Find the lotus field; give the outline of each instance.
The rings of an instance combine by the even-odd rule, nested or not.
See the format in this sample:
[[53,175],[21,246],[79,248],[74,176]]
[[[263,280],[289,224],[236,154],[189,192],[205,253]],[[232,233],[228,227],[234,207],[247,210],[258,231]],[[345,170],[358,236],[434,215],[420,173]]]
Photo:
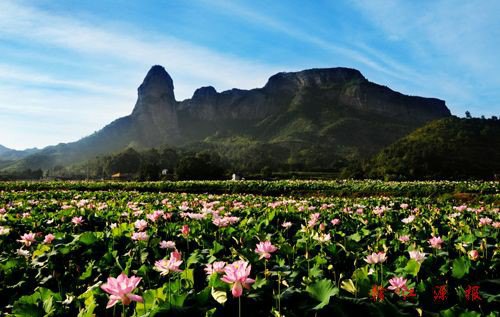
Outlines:
[[497,316],[500,298],[500,252],[498,240],[500,225],[498,194],[481,195],[467,201],[445,198],[382,196],[350,197],[288,195],[262,196],[255,194],[146,193],[129,190],[112,190],[80,191],[59,189],[47,190],[13,190],[0,192],[0,309],[5,315],[24,316],[346,316],[357,314],[393,316]]

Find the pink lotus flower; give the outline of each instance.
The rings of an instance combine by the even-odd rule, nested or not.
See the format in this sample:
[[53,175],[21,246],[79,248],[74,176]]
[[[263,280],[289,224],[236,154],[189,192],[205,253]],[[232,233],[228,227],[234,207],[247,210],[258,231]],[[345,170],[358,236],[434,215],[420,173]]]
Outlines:
[[181,234],[185,237],[187,237],[189,234],[190,230],[189,225],[185,224],[187,225],[183,225],[181,230]]
[[340,224],[340,219],[336,218],[332,220],[331,221],[332,225],[335,226],[339,224]]
[[403,204],[400,204],[400,208],[402,209],[406,209],[410,206],[409,205],[405,203],[401,203]]
[[251,271],[251,265],[247,262],[241,260],[225,266],[225,274],[221,279],[224,283],[232,284],[232,293],[233,297],[240,297],[243,292],[243,287],[250,290],[250,285],[256,281],[248,277]]
[[77,216],[73,217],[71,221],[74,225],[78,226],[82,224],[83,224],[84,221],[82,216],[76,217]]
[[409,251],[410,258],[420,263],[422,263],[426,258],[426,253],[421,252],[417,251]]
[[224,273],[225,271],[224,269],[226,265],[226,262],[222,261],[218,261],[211,264],[206,264],[206,268],[204,270],[208,276],[214,273]]
[[33,233],[24,233],[26,234],[22,235],[20,240],[16,240],[19,242],[21,242],[25,244],[25,246],[29,246],[33,243],[35,242],[36,235]]
[[439,237],[441,236],[435,237],[433,236],[432,238],[428,240],[428,242],[431,246],[433,248],[437,249],[441,249],[442,246],[441,245],[444,241]]
[[395,277],[391,279],[390,278],[389,283],[392,285],[387,288],[394,291],[394,293],[399,294],[400,294],[403,289],[406,292],[408,292],[408,289],[406,285],[407,281],[407,279],[405,279],[402,277]]
[[282,227],[286,229],[290,228],[292,225],[292,223],[290,222],[284,222],[283,224],[282,222]]
[[370,255],[368,255],[364,261],[370,264],[374,264],[381,263],[385,262],[387,258],[386,257],[386,253],[384,252],[379,252],[377,253],[373,253]]
[[134,232],[131,238],[133,239],[131,240],[141,241],[145,241],[149,238],[146,232]]
[[55,238],[56,237],[52,234],[50,233],[46,235],[45,235],[43,243],[47,244],[51,244],[52,242]]
[[181,256],[179,252],[172,252],[169,260],[162,259],[155,262],[155,270],[159,271],[160,275],[164,276],[170,273],[171,272],[181,272],[183,271],[179,269],[179,266],[184,262],[180,260]]
[[400,236],[398,239],[399,241],[403,243],[407,243],[410,239],[408,235],[402,235],[404,236]]
[[148,219],[153,222],[155,222],[161,217],[165,218],[166,220],[165,214],[163,210],[156,210],[152,213],[154,214],[150,214],[146,215],[147,219]]
[[320,213],[314,213],[310,215],[310,220],[308,222],[308,228],[314,227],[317,223],[320,217]]
[[175,242],[171,241],[161,241],[160,244],[160,248],[165,249],[175,249],[176,247]]
[[479,226],[486,226],[491,224],[492,223],[492,219],[491,219],[487,217],[483,217],[485,218],[480,218],[479,221]]
[[468,252],[468,255],[471,260],[474,261],[478,260],[479,256],[479,252],[476,250],[472,250]]
[[496,221],[498,222],[493,222],[492,225],[494,228],[499,229],[500,227],[500,222]]
[[141,280],[141,278],[132,275],[129,279],[123,272],[117,278],[109,277],[108,276],[107,283],[101,285],[101,289],[111,295],[106,307],[107,308],[113,307],[117,302],[121,301],[125,305],[129,305],[133,301],[139,302],[143,303],[143,298],[138,295],[131,294],[138,285]]
[[271,257],[271,253],[277,251],[277,247],[273,246],[270,241],[264,241],[266,242],[261,242],[258,244],[256,246],[255,252],[259,254],[260,256],[259,260],[260,259],[264,258],[268,259]]
[[139,231],[143,231],[147,228],[148,224],[146,220],[140,219],[142,220],[137,220],[134,224],[135,228],[139,230]]

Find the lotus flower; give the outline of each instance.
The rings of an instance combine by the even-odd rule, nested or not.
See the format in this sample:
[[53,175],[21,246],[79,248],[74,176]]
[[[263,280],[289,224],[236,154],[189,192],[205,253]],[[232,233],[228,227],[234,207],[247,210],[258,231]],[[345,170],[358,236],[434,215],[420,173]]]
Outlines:
[[380,252],[376,253],[372,253],[372,254],[367,256],[366,259],[364,259],[366,263],[373,264],[382,263],[386,261],[386,253],[384,252]]
[[336,218],[332,220],[331,221],[332,225],[335,226],[339,224],[340,223],[340,219]]
[[146,232],[134,232],[131,238],[133,239],[131,240],[142,241],[146,241],[148,238],[148,236]]
[[406,224],[413,222],[415,218],[415,216],[411,215],[409,217],[402,219],[402,222]]
[[473,261],[476,261],[479,257],[479,252],[476,250],[472,250],[468,252],[468,254],[469,258]]
[[179,272],[183,271],[179,269],[179,266],[184,262],[180,260],[181,256],[179,252],[172,252],[169,260],[162,259],[155,262],[155,270],[159,271],[162,276],[164,276],[170,273],[171,272]]
[[330,241],[331,239],[331,235],[329,233],[327,234],[322,233],[320,234],[317,233],[313,235],[312,238],[320,243],[325,243]]
[[408,235],[402,235],[404,236],[400,236],[398,239],[399,241],[403,243],[407,243],[410,239]]
[[36,241],[35,240],[36,235],[33,233],[24,233],[26,234],[22,235],[20,240],[16,240],[19,242],[21,242],[25,244],[25,246],[29,246]]
[[185,237],[187,237],[189,235],[190,229],[188,225],[186,224],[187,225],[183,225],[181,230],[181,234]]
[[233,297],[240,297],[243,292],[243,287],[250,290],[250,285],[256,281],[248,277],[251,271],[251,265],[247,262],[241,260],[225,266],[225,274],[221,279],[224,283],[232,284],[232,293]]
[[44,239],[43,243],[47,244],[51,244],[52,242],[55,238],[56,237],[52,234],[51,233],[47,234],[44,238]]
[[291,227],[292,225],[292,223],[290,222],[284,222],[282,225],[283,228],[287,229]]
[[207,275],[210,275],[214,273],[224,273],[225,271],[224,269],[226,265],[226,262],[222,261],[218,261],[211,264],[207,264],[205,269],[204,269]]
[[119,300],[125,305],[129,305],[132,301],[143,302],[143,298],[138,295],[131,294],[138,285],[141,280],[141,278],[132,275],[129,279],[123,272],[117,278],[109,277],[108,276],[107,283],[101,285],[101,289],[110,294],[111,295],[106,307],[107,308],[113,307]]
[[492,219],[491,219],[487,217],[484,217],[479,219],[479,226],[486,226],[491,224],[492,223]]
[[407,279],[405,279],[402,277],[395,277],[391,279],[390,278],[389,283],[392,285],[388,287],[389,290],[393,290],[396,294],[400,294],[402,289],[403,290],[407,292],[408,292],[408,289],[406,285],[407,281]]
[[264,241],[266,242],[261,242],[258,244],[256,246],[255,252],[259,254],[260,255],[259,259],[265,258],[268,259],[271,257],[271,253],[275,252],[277,249],[278,248],[273,245],[272,245],[270,241]]
[[165,249],[175,249],[176,247],[175,242],[171,241],[161,241],[160,244],[160,248]]
[[6,227],[0,226],[0,235],[8,235],[10,233],[10,229]]
[[432,238],[428,240],[428,242],[431,246],[433,248],[437,249],[441,249],[441,245],[444,241],[439,237],[441,236],[435,237],[433,236]]
[[79,226],[79,225],[83,224],[84,221],[82,216],[76,217],[77,216],[73,217],[71,221],[75,226]]
[[308,228],[314,227],[317,223],[320,217],[320,213],[314,213],[310,215],[310,220],[308,222]]
[[420,263],[422,263],[426,258],[426,253],[421,252],[417,251],[409,251],[410,258]]
[[137,220],[134,224],[135,228],[139,230],[139,231],[143,231],[147,228],[148,224],[146,220],[140,219],[142,220]]

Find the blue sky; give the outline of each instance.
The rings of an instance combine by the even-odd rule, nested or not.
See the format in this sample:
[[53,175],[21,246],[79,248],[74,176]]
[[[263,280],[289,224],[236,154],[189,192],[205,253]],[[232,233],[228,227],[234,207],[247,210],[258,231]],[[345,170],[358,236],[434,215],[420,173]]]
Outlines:
[[125,1],[1,0],[0,8],[0,144],[17,149],[39,147],[76,140],[97,130],[118,117],[128,115],[132,110],[136,97],[136,90],[149,68],[155,64],[163,65],[173,78],[177,100],[189,98],[197,87],[211,85],[220,91],[232,88],[249,88],[262,87],[271,75],[280,71],[294,71],[311,68],[344,66],[358,69],[370,80],[406,94],[442,98],[454,114],[462,117],[467,109],[475,116],[500,114],[500,1],[490,0],[456,1],[337,0],[295,1],[230,1],[212,0],[190,1]]

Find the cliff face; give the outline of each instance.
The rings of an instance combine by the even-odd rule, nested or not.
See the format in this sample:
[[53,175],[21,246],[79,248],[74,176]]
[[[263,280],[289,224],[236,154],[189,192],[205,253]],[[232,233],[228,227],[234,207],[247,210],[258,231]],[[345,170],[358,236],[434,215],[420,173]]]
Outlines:
[[203,87],[196,90],[192,98],[181,102],[178,107],[179,111],[188,113],[185,116],[202,120],[213,121],[224,119],[246,119],[257,120],[292,109],[299,104],[308,103],[312,100],[304,100],[304,96],[313,91],[316,99],[321,99],[324,107],[350,107],[356,110],[383,115],[401,120],[415,121],[420,123],[439,118],[449,116],[450,112],[443,101],[438,99],[407,96],[370,82],[357,70],[345,68],[330,68],[328,69],[314,69],[291,73],[279,73],[271,77],[263,88],[250,90],[233,89],[219,93],[212,87]]
[[174,143],[179,139],[179,130],[177,116],[177,103],[175,99],[173,82],[170,76],[163,67],[158,65],[153,66],[138,89],[138,99],[131,115],[131,119],[137,131],[137,142],[146,146],[155,146],[155,144]]

